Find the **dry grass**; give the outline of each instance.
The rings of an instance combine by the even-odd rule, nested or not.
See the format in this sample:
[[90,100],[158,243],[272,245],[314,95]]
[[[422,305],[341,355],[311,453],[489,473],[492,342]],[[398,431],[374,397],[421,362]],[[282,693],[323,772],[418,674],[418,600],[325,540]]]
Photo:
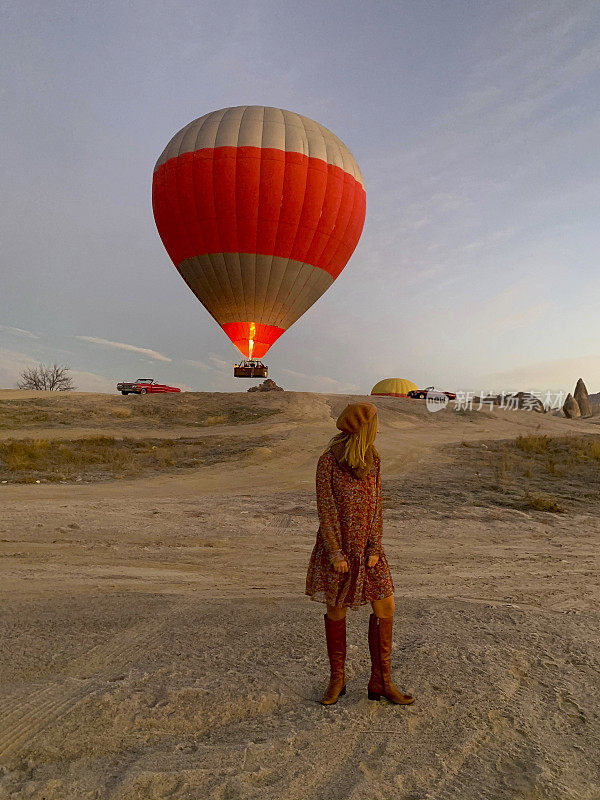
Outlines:
[[279,412],[282,406],[281,400],[263,395],[260,399],[244,393],[227,396],[227,407],[223,408],[223,402],[218,393],[190,393],[140,396],[98,395],[81,396],[58,393],[40,393],[39,397],[24,399],[6,400],[0,401],[0,429],[21,430],[32,428],[56,427],[121,428],[124,423],[131,428],[165,428],[181,426],[200,427],[253,423]]
[[261,437],[250,440],[240,438],[223,440],[211,436],[207,441],[196,439],[134,439],[101,436],[74,440],[14,440],[0,441],[0,478],[5,482],[18,483],[89,481],[141,476],[163,472],[197,468],[203,465],[240,458],[247,452],[258,446],[265,445],[268,437]]
[[511,483],[524,487],[523,499],[526,507],[552,513],[565,513],[567,505],[580,498],[598,496],[600,472],[600,439],[595,436],[567,437],[551,437],[547,435],[518,436],[514,442],[497,443],[490,446],[490,452],[496,453],[498,482],[499,487]]
[[538,454],[548,452],[551,446],[552,439],[546,435],[522,435],[517,437],[515,444],[516,447],[524,452],[532,454],[534,453]]
[[600,436],[559,437],[537,436],[521,436],[516,439],[449,445],[443,448],[444,457],[436,469],[413,473],[398,479],[387,479],[383,490],[387,494],[386,509],[410,506],[425,507],[444,515],[451,506],[453,515],[460,506],[474,506],[512,508],[528,512],[551,514],[590,512],[600,514]]
[[528,454],[545,455],[553,461],[557,461],[567,464],[593,460],[600,462],[600,439],[596,437],[550,437],[545,435],[518,436],[514,444],[516,448]]
[[508,454],[504,453],[495,468],[496,477],[499,485],[503,486],[514,482],[514,461]]
[[546,496],[538,494],[534,494],[527,492],[525,495],[525,500],[530,508],[541,511],[555,513],[564,513],[566,509],[562,503],[554,497]]

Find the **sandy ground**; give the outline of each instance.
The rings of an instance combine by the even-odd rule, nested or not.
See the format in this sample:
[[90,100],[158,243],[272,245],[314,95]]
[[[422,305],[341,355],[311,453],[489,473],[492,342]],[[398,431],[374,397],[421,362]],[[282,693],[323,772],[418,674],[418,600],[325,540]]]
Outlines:
[[[178,800],[260,798],[288,800],[455,800],[597,800],[600,796],[600,667],[597,486],[563,515],[514,508],[486,489],[491,479],[481,444],[530,432],[556,435],[598,433],[597,419],[575,421],[520,411],[428,413],[420,402],[377,397],[380,420],[378,446],[384,460],[385,544],[396,588],[393,670],[396,683],[418,699],[407,709],[366,700],[368,608],[348,614],[348,694],[330,709],[316,703],[328,680],[321,605],[303,596],[306,566],[317,528],[313,483],[316,459],[334,428],[333,419],[351,397],[279,392],[275,395],[187,396],[185,403],[253,404],[278,411],[255,422],[190,430],[190,425],[120,424],[99,411],[93,428],[30,424],[2,429],[2,437],[71,437],[105,431],[123,436],[267,436],[267,443],[238,458],[184,473],[92,484],[0,485],[0,677],[0,797],[57,800],[174,798]],[[40,399],[0,393],[0,421],[10,402]],[[81,395],[81,404],[103,404],[102,396]]]

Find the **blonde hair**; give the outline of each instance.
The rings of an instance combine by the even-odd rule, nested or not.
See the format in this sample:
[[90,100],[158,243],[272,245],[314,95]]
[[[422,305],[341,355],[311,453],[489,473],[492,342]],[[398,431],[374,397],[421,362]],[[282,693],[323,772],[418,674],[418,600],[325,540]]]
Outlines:
[[351,468],[365,467],[365,456],[368,449],[374,442],[377,433],[378,425],[377,413],[372,418],[362,426],[357,433],[353,434],[342,432],[333,437],[329,442],[324,452],[326,452],[334,445],[338,443],[345,443],[344,454],[344,459]]

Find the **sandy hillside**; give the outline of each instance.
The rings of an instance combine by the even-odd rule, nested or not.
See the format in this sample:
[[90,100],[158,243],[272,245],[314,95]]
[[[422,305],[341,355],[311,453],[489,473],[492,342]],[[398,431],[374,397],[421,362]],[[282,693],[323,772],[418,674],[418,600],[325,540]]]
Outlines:
[[398,684],[418,699],[409,709],[366,700],[368,608],[348,615],[348,694],[330,709],[316,703],[328,680],[322,607],[303,596],[306,567],[317,529],[314,466],[349,396],[298,393],[183,394],[177,397],[4,392],[0,397],[0,591],[1,595],[0,798],[231,800],[235,798],[373,800],[590,800],[600,798],[600,666],[597,418],[576,421],[525,411],[428,412],[421,401],[374,397],[379,410],[385,503],[384,541],[396,588],[394,675]]

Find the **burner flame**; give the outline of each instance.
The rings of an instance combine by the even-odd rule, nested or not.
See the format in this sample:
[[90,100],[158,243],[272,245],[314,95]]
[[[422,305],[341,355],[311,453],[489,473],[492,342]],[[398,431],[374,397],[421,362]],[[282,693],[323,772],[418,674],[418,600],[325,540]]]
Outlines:
[[249,354],[249,359],[252,359],[252,357],[254,346],[254,339],[256,332],[256,327],[253,321],[250,325],[250,329],[249,348],[248,346]]

